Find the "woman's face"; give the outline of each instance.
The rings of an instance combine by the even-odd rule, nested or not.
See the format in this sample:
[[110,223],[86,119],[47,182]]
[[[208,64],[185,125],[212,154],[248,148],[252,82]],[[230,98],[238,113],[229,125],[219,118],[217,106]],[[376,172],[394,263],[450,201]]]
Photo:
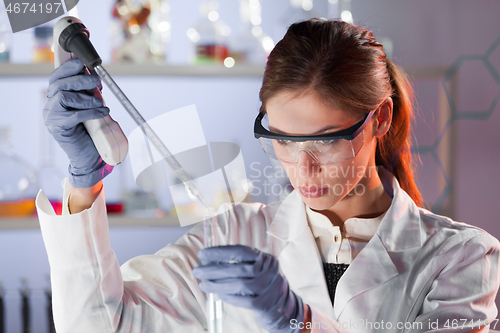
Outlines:
[[[302,150],[299,154],[297,163],[291,163],[281,162],[293,186],[300,194],[304,202],[310,207],[317,210],[328,209],[344,198],[349,198],[355,195],[361,195],[371,189],[369,177],[379,177],[375,168],[375,155],[376,139],[373,135],[373,129],[374,115],[364,130],[364,143],[355,158],[335,164],[325,165],[319,165],[309,153]],[[299,96],[287,91],[276,94],[266,102],[270,130],[290,135],[306,135],[325,134],[342,130],[350,127],[360,121],[362,117],[355,117],[336,107],[327,106],[316,98],[314,94],[308,93]],[[377,132],[377,136],[381,135]]]

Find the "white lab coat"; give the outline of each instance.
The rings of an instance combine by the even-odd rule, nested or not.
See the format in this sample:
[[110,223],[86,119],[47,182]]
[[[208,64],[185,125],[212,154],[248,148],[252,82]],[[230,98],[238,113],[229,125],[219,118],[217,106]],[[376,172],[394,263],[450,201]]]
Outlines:
[[[385,169],[379,167],[379,175],[393,200],[376,233],[351,264],[338,283],[333,308],[329,298],[319,252],[306,220],[306,213],[300,196],[295,190],[281,203],[266,205],[256,203],[238,205],[218,217],[219,224],[218,235],[221,244],[244,244],[278,256],[281,269],[292,289],[311,307],[314,326],[313,332],[425,332],[437,327],[450,327],[452,332],[466,332],[472,330],[462,325],[473,320],[476,328],[486,320],[493,321],[498,312],[494,302],[499,285],[499,241],[484,230],[437,215],[418,207],[400,187],[395,177]],[[56,216],[43,193],[39,193],[36,201],[42,233],[50,262],[55,322],[57,333],[144,332],[201,332],[206,328],[205,297],[191,273],[192,268],[200,264],[195,253],[203,247],[202,225],[196,225],[175,244],[169,244],[155,254],[133,258],[120,267],[110,246],[103,190],[90,209],[77,214]],[[252,311],[227,305],[223,332],[262,332]]]

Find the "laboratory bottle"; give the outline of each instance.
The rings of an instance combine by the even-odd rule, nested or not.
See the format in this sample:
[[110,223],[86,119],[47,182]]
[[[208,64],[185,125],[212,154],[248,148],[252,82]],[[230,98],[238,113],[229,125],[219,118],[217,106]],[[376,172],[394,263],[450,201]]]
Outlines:
[[0,9],[0,63],[5,62],[9,62],[10,58],[10,52],[12,36],[12,32],[10,28],[10,23],[7,14],[5,10]]
[[25,216],[34,214],[35,210],[35,197],[39,189],[36,175],[32,167],[21,158],[14,153],[10,139],[10,128],[0,127],[0,217],[13,216]]
[[240,0],[240,32],[229,42],[229,47],[231,51],[231,56],[235,61],[236,65],[240,63],[261,65],[266,63],[268,54],[274,46],[271,38],[264,33],[260,25],[262,20],[261,17],[261,7],[260,0]]
[[229,49],[225,46],[226,38],[230,33],[230,28],[219,20],[219,14],[217,11],[218,4],[214,1],[202,2],[200,5],[200,17],[193,28],[188,29],[187,34],[193,44],[193,51],[191,57],[191,62],[195,64],[210,64],[223,63],[225,59],[229,56]]
[[49,26],[38,26],[34,28],[35,38],[35,46],[33,56],[33,62],[35,63],[54,62],[53,43],[53,28]]

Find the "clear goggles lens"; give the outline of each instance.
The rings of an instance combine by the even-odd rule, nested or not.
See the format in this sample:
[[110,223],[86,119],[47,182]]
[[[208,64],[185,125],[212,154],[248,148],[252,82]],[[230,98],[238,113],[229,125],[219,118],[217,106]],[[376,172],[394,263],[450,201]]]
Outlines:
[[318,163],[322,165],[336,164],[354,158],[358,153],[362,147],[364,142],[364,130],[351,140],[342,139],[342,138],[331,140],[311,140],[298,142],[287,140],[272,139],[260,137],[259,141],[266,154],[272,158],[288,163],[297,163],[301,152],[306,153]]

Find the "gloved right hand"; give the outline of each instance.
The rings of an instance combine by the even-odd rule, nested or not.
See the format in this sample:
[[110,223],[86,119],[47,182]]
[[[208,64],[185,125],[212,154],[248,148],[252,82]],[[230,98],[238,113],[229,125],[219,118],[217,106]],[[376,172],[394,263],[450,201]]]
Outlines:
[[71,59],[53,71],[49,78],[48,99],[43,110],[43,115],[46,127],[67,155],[70,161],[69,170],[69,181],[73,187],[87,188],[96,184],[112,171],[113,166],[107,165],[100,156],[83,124],[87,120],[103,118],[109,114],[109,108],[105,107],[102,99],[88,94],[83,90],[92,90],[100,85],[100,78],[94,75],[76,75],[82,70],[84,63],[78,59]]

